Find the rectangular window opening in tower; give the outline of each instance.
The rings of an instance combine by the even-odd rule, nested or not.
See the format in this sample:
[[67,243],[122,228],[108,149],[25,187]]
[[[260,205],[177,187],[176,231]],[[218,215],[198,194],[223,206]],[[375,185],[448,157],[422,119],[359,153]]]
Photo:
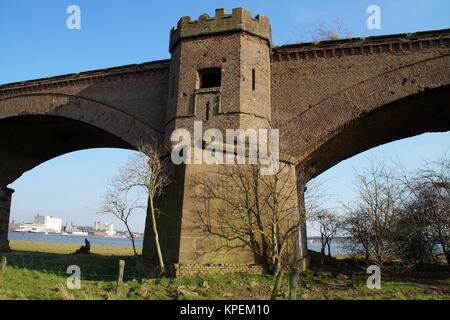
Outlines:
[[206,115],[206,121],[209,121],[210,115],[210,105],[209,100],[206,104],[206,113],[205,111]]
[[199,89],[208,88],[220,87],[221,85],[221,68],[209,68],[205,69],[199,70],[199,76],[200,82]]
[[252,72],[252,90],[255,91],[256,89],[256,71],[253,67]]

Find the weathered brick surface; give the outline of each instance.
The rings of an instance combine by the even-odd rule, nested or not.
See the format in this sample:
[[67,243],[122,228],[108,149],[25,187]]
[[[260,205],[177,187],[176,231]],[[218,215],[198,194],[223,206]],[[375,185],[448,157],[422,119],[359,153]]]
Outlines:
[[[289,61],[290,62],[274,62],[272,66],[273,117],[281,124],[283,150],[301,162],[306,159],[318,148],[347,126],[370,113],[382,110],[383,106],[430,89],[444,87],[450,83],[449,63],[449,48],[439,48],[432,50],[409,51],[402,53],[386,53],[361,56]],[[335,156],[335,160],[326,165],[318,166],[317,174],[345,158]],[[439,108],[432,112],[423,108],[415,111],[430,115],[440,114]],[[379,142],[381,144],[401,138],[399,134],[393,132],[387,140]],[[355,151],[360,152],[377,145],[368,144],[366,148]],[[328,155],[320,154],[313,162],[322,161],[318,158]],[[370,139],[370,135],[360,132],[366,139]],[[287,89],[292,95],[281,94]],[[302,74],[309,74],[309,77],[301,77]],[[415,134],[423,132],[417,128]],[[428,118],[424,116],[423,121]]]
[[[272,117],[274,122],[280,124],[282,151],[294,158],[297,164],[307,162],[316,167],[316,175],[348,157],[378,145],[408,136],[434,130],[448,130],[449,125],[439,124],[437,118],[448,117],[448,106],[437,100],[432,110],[424,108],[410,109],[412,113],[422,113],[423,126],[415,122],[415,128],[405,133],[401,130],[412,124],[397,117],[380,117],[379,123],[372,123],[369,127],[374,127],[397,120],[396,124],[390,128],[389,134],[383,134],[375,129],[370,133],[366,131],[352,131],[348,127],[369,115],[384,111],[384,106],[395,103],[401,104],[402,99],[419,94],[425,90],[436,88],[443,88],[449,85],[450,69],[449,57],[450,49],[450,30],[426,32],[416,34],[375,37],[362,40],[357,39],[306,44],[291,45],[274,48],[272,56]],[[357,147],[344,146],[344,141],[355,141],[359,137],[367,142],[357,142]],[[332,139],[336,145],[331,147]],[[444,98],[439,94],[439,100]]]
[[176,277],[195,276],[200,275],[223,274],[234,274],[238,273],[247,274],[264,274],[264,269],[260,265],[248,264],[173,264],[173,275]]
[[162,139],[164,132],[164,122],[167,99],[169,64],[167,60],[134,66],[128,66],[45,79],[31,81],[0,86],[0,133],[3,138],[0,142],[0,185],[7,185],[15,180],[24,172],[49,159],[68,152],[89,148],[104,147],[134,148],[136,141],[143,139],[149,141],[153,139]]
[[[65,111],[70,112],[67,116],[71,118],[76,118],[75,114],[79,114],[79,119],[88,122],[98,120],[109,113],[116,113],[118,117],[129,118],[160,133],[164,130],[164,119],[167,101],[168,69],[169,65],[168,60],[140,65],[95,71],[83,74],[63,76],[58,78],[52,78],[0,86],[0,119],[22,114],[45,114],[66,116]],[[91,111],[93,103],[98,105],[92,119],[85,115]],[[61,110],[63,106],[66,110]]]
[[[170,133],[176,128],[185,128],[192,131],[193,120],[205,120],[205,104],[201,100],[195,105],[195,100],[199,87],[199,78],[198,71],[207,68],[222,68],[222,85],[217,93],[220,97],[219,114],[210,118],[204,125],[205,128],[231,129],[240,128],[259,128],[252,122],[256,121],[266,128],[271,117],[270,102],[270,52],[267,43],[261,39],[252,37],[244,33],[234,33],[225,35],[191,39],[179,43],[172,53],[170,79],[171,83],[166,121],[167,125],[166,132]],[[252,85],[252,69],[255,69],[256,83],[254,91]]]
[[206,36],[220,33],[242,31],[249,33],[265,40],[271,43],[271,27],[267,17],[261,16],[252,17],[250,12],[242,8],[234,8],[231,14],[227,14],[224,9],[217,9],[215,13],[215,17],[210,18],[208,14],[202,14],[198,20],[194,21],[188,16],[182,17],[176,26],[171,30],[170,45],[170,50],[172,50],[178,43],[181,39],[202,36]]

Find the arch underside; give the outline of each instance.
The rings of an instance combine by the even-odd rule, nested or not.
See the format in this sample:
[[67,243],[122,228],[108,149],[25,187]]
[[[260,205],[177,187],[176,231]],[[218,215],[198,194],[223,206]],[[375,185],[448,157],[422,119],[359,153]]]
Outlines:
[[70,152],[86,149],[108,147],[133,149],[134,147],[120,138],[106,131],[89,124],[76,120],[53,116],[32,115],[7,118],[0,120],[0,186],[5,186],[17,179],[25,172],[48,160]]
[[430,89],[385,105],[353,121],[339,129],[334,134],[321,144],[304,160],[301,164],[313,167],[314,176],[318,175],[342,161],[367,150],[391,142],[429,132],[445,132],[450,130],[450,85]]
[[134,149],[134,146],[115,135],[93,125],[76,120],[57,116],[39,115],[25,115],[0,119],[0,186],[6,186],[18,178],[25,172],[48,160],[67,153],[84,149],[108,147]]
[[154,143],[162,139],[163,133],[159,130],[127,113],[123,110],[103,102],[83,97],[57,93],[32,93],[0,99],[0,186],[5,186],[13,182],[25,172],[46,161],[69,152],[93,148],[120,148],[135,149],[138,141]]

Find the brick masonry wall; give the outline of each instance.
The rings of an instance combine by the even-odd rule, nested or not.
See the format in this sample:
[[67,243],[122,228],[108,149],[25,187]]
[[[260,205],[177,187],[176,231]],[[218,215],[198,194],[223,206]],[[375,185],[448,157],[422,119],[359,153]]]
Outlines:
[[264,270],[261,266],[257,265],[249,264],[209,264],[205,265],[197,264],[173,264],[173,275],[176,277],[192,276],[201,275],[234,274],[242,273],[243,274],[263,274]]
[[[82,74],[64,76],[27,82],[20,84],[13,84],[0,87],[0,119],[18,114],[47,114],[62,104],[74,102],[74,110],[82,101],[96,102],[104,106],[103,112],[112,112],[116,110],[162,133],[164,129],[164,121],[167,102],[169,65],[167,61],[145,65],[139,68],[123,67],[119,72],[108,69],[104,71],[93,71]],[[48,95],[50,103],[40,103],[39,98]],[[12,98],[21,97],[17,102]],[[79,110],[84,113],[89,110]]]
[[[447,57],[450,50],[445,44],[432,48],[425,48],[395,52],[385,52],[304,59],[287,59],[276,58],[272,63],[272,117],[276,123],[281,123],[281,136],[282,152],[287,153],[300,162],[306,158],[341,129],[367,113],[394,101],[429,88],[437,87],[448,84],[449,66]],[[336,161],[343,160],[336,157]]]
[[[171,95],[170,93],[166,122],[168,126],[166,133],[170,132],[175,128],[185,128],[191,131],[193,124],[193,119],[202,120],[203,110],[199,110],[195,116],[190,112],[193,108],[195,93],[199,86],[198,70],[209,68],[222,68],[222,85],[220,89],[221,103],[220,112],[223,113],[235,112],[239,110],[240,92],[240,55],[239,50],[240,34],[236,33],[231,35],[212,36],[205,38],[186,39],[180,42],[172,54],[172,59],[170,81],[174,88],[170,87]],[[213,117],[206,123],[204,127],[221,128],[225,127],[234,128],[238,125],[238,117],[235,115]],[[196,106],[199,108],[204,108],[204,106]]]
[[[184,39],[173,49],[170,75],[169,100],[166,122],[166,133],[168,134],[175,128],[185,128],[192,131],[193,120],[203,120],[205,128],[230,129],[267,127],[271,116],[270,105],[270,49],[266,40],[241,32],[228,34],[214,35]],[[205,106],[202,99],[198,99],[199,79],[198,71],[206,68],[221,68],[222,83],[218,93],[220,100],[219,114],[213,116],[205,122]],[[255,69],[255,91],[252,85],[252,69]]]
[[[10,138],[0,140],[0,158],[4,161],[0,162],[0,186],[7,185],[15,180],[24,172],[49,159],[68,152],[90,148],[109,147],[128,148],[133,149],[137,141],[142,139],[150,142],[154,139],[161,139],[164,132],[164,123],[167,101],[169,65],[166,61],[135,66],[116,68],[50,78],[0,86],[0,121],[4,122],[0,129],[0,135]],[[32,117],[15,117],[27,115]],[[26,143],[28,148],[22,148]]]

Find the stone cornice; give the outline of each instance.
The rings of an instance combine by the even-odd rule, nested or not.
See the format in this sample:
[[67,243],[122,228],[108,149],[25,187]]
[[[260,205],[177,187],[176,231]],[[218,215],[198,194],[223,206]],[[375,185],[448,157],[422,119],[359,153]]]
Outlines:
[[407,34],[402,34],[370,37],[366,38],[356,38],[339,40],[304,43],[274,47],[272,54],[272,61],[276,62],[283,61],[337,57],[347,56],[373,54],[391,52],[397,52],[411,50],[416,50],[441,47],[450,47],[450,29],[444,29],[442,30],[430,31]]
[[0,97],[22,94],[44,90],[61,88],[70,86],[83,85],[88,85],[93,83],[113,81],[133,77],[133,78],[145,76],[150,73],[168,70],[170,65],[170,60],[161,60],[140,64],[129,65],[97,70],[83,72],[75,74],[69,74],[65,75],[19,82],[0,85]]

